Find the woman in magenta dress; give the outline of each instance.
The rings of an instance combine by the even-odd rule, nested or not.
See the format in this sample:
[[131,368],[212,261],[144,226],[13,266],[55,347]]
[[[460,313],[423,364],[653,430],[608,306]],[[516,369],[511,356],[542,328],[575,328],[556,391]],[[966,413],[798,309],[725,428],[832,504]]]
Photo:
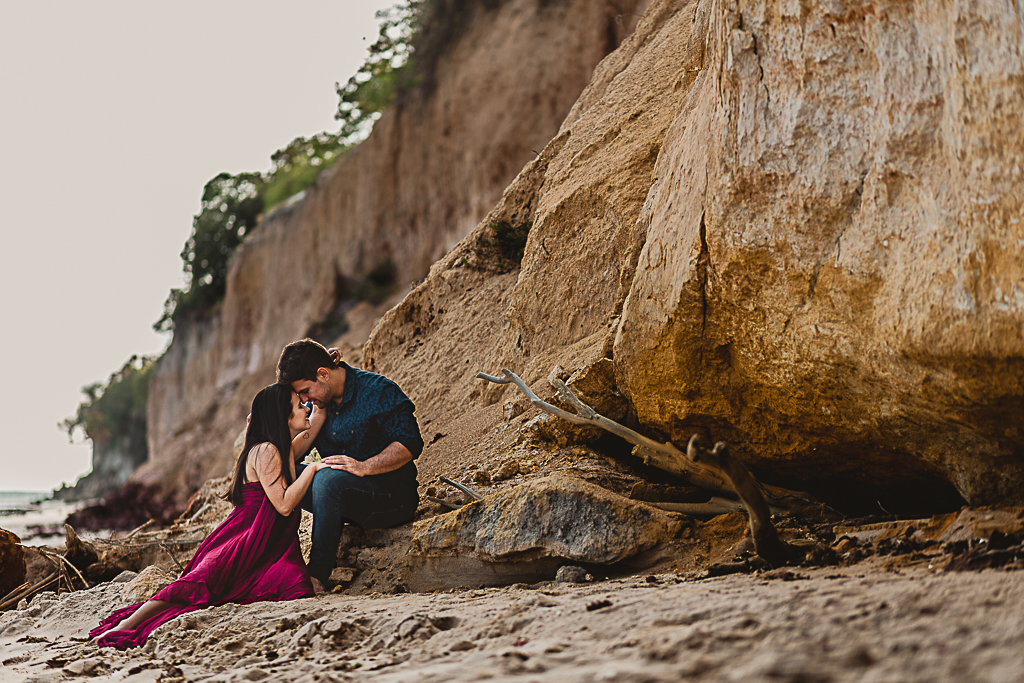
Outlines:
[[236,506],[225,521],[205,539],[180,577],[146,601],[116,611],[89,634],[97,645],[124,649],[141,646],[155,628],[186,612],[230,602],[244,604],[259,601],[279,601],[313,596],[313,587],[300,550],[297,532],[301,518],[300,503],[316,472],[333,466],[317,462],[310,466],[296,479],[293,453],[307,450],[298,443],[315,437],[324,417],[315,409],[310,419],[290,386],[274,384],[263,389],[254,399],[244,446],[237,463],[227,498]]

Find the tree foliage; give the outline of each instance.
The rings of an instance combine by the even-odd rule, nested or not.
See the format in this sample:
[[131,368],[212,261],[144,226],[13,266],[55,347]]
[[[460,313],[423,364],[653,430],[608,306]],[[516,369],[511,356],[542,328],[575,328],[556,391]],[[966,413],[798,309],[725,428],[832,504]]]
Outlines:
[[108,444],[115,448],[119,445],[129,446],[133,443],[145,445],[146,415],[149,385],[154,365],[154,357],[141,357],[133,355],[120,369],[111,375],[105,386],[98,382],[82,387],[87,399],[80,403],[74,416],[64,420],[60,425],[72,442],[78,429],[95,444]]
[[330,167],[348,151],[349,147],[344,141],[341,133],[328,133],[324,132],[307,138],[297,138],[288,145],[274,153],[271,158],[272,170],[264,176],[265,183],[263,197],[265,210],[270,211],[313,184],[320,173]]
[[206,310],[219,301],[225,291],[229,259],[246,234],[255,227],[263,208],[262,189],[264,181],[261,173],[230,174],[221,173],[209,181],[204,187],[200,212],[193,218],[193,230],[181,253],[186,281],[186,289],[172,289],[165,303],[163,315],[153,327],[159,331],[171,330],[175,322],[185,315]]
[[443,54],[463,33],[479,8],[496,9],[504,0],[408,0],[400,5],[377,12],[380,28],[377,40],[369,47],[369,56],[360,69],[344,86],[336,83],[335,88],[340,100],[336,119],[342,122],[341,137],[348,142],[356,142],[366,137],[373,124],[388,105],[417,90],[428,94],[433,88],[438,61]]
[[409,0],[377,14],[381,28],[361,69],[343,86],[334,84],[340,100],[336,118],[342,123],[339,132],[297,138],[271,156],[272,168],[266,173],[219,174],[204,186],[201,210],[194,218],[192,232],[181,254],[185,276],[185,288],[170,290],[161,318],[153,325],[159,331],[169,331],[185,317],[202,315],[224,298],[230,257],[247,234],[255,228],[262,214],[280,205],[315,182],[318,175],[344,155],[353,145],[365,138],[382,111],[397,99],[416,89],[432,89],[435,67],[444,50],[462,34],[478,7],[494,8],[503,0]]
[[262,215],[312,184],[318,175],[341,157],[348,149],[338,134],[323,133],[306,138],[297,138],[271,156],[272,168],[268,173],[248,172],[235,175],[221,172],[204,186],[200,212],[194,216],[192,232],[181,253],[186,283],[184,289],[172,289],[164,305],[163,316],[153,325],[157,331],[170,331],[182,318],[203,314],[222,299],[225,292],[230,259],[240,243],[257,225]]
[[381,23],[377,39],[368,49],[369,55],[357,73],[350,78],[344,86],[336,83],[335,88],[340,100],[335,118],[341,122],[340,134],[345,141],[356,142],[366,137],[375,121],[401,90],[409,88],[416,83],[415,69],[410,59],[412,51],[411,42],[420,4],[419,0],[411,0],[405,4],[376,12],[376,17]]

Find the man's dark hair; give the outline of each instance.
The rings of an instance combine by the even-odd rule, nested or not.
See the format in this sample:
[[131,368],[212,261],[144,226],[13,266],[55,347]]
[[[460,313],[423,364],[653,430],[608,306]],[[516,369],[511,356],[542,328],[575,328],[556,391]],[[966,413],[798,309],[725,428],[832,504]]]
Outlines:
[[289,385],[293,382],[303,380],[316,381],[316,372],[320,367],[331,369],[339,367],[338,363],[334,360],[323,345],[309,338],[287,344],[281,354],[277,367],[277,383]]

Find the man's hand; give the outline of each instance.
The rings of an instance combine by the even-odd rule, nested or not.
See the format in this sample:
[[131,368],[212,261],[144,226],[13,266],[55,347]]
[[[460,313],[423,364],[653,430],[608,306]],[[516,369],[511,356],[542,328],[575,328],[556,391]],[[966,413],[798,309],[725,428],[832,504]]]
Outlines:
[[322,462],[332,465],[336,465],[335,469],[340,469],[361,477],[371,473],[370,468],[365,462],[359,461],[348,456],[344,455],[336,455],[323,458]]
[[322,458],[324,462],[331,465],[337,465],[336,469],[341,469],[360,477],[381,474],[393,471],[397,469],[413,459],[412,454],[404,445],[398,442],[393,442],[381,452],[365,461],[360,461],[345,455],[335,455]]

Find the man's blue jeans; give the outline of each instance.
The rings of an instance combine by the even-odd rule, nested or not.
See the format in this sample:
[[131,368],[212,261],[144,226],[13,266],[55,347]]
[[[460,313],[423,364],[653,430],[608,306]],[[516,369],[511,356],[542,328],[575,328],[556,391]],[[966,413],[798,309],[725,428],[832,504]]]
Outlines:
[[[325,584],[335,565],[343,524],[350,523],[365,528],[388,528],[413,520],[419,501],[414,463],[408,463],[397,470],[384,474],[359,477],[343,470],[325,469],[317,472],[302,501],[302,508],[313,513],[312,546],[308,568],[311,575]],[[305,465],[296,465],[297,474],[304,470]]]

